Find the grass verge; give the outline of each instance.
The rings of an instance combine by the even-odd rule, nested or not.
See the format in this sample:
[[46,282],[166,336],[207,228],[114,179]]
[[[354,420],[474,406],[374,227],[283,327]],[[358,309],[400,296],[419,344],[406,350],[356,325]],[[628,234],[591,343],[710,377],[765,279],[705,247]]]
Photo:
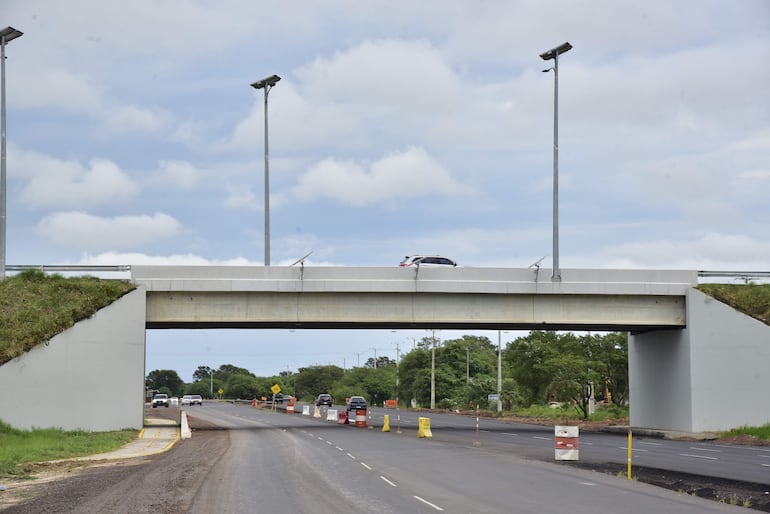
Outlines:
[[137,437],[138,430],[126,430],[110,432],[65,431],[60,429],[44,429],[22,430],[14,428],[0,421],[0,477],[17,479],[30,477],[25,465],[39,462],[72,458],[112,451],[118,449]]

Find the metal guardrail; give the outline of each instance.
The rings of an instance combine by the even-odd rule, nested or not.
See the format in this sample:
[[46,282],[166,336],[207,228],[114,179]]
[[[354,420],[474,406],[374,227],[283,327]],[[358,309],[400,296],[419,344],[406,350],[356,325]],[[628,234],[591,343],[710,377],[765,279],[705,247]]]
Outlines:
[[[73,265],[6,265],[6,271],[18,272],[33,269],[50,272],[130,272],[132,268],[131,265]],[[699,277],[718,278],[737,278],[741,279],[770,278],[770,271],[736,271],[700,270],[697,273]]]
[[127,272],[131,271],[131,265],[6,265],[6,271],[15,271],[17,272],[34,269],[46,272],[82,272],[86,271],[101,272]]

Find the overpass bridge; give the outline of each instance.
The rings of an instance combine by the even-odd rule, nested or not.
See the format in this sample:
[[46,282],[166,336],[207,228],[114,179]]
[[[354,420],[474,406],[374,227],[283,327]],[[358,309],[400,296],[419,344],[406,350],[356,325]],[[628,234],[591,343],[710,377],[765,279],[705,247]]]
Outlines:
[[[629,332],[629,377],[632,426],[688,432],[712,431],[770,422],[765,395],[770,386],[766,365],[770,360],[770,328],[697,291],[697,271],[562,269],[562,282],[551,282],[548,269],[471,268],[319,267],[130,266],[130,279],[138,286],[137,290],[18,359],[0,367],[0,390],[25,390],[25,395],[0,395],[0,411],[5,421],[17,427],[54,426],[106,430],[143,426],[145,329],[201,328],[331,328],[435,328],[501,330],[608,330]],[[19,397],[46,397],[53,389],[59,392],[55,406],[24,403]],[[79,399],[88,390],[90,404]]]
[[377,328],[474,329],[514,330],[529,329],[643,331],[686,327],[685,298],[687,290],[698,284],[698,274],[694,271],[654,270],[562,270],[562,282],[551,282],[550,270],[497,268],[337,267],[267,267],[131,266],[131,279],[147,291],[147,328]]

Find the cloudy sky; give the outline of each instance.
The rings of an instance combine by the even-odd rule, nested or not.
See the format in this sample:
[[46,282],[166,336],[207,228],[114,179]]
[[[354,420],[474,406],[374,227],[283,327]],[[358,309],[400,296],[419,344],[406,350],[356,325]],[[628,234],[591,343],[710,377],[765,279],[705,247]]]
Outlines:
[[[766,0],[653,2],[512,0],[508,1],[315,1],[91,0],[0,0],[1,23],[25,32],[6,47],[7,129],[7,264],[264,264],[264,96],[248,84],[275,73],[283,78],[269,94],[271,265],[286,265],[312,251],[307,265],[394,266],[408,253],[440,253],[469,266],[525,267],[540,259],[549,268],[552,248],[553,108],[554,76],[539,54],[568,40],[575,47],[559,60],[560,267],[565,268],[665,268],[719,270],[770,270],[770,100],[770,4]],[[376,348],[403,348],[422,333],[148,332],[148,369],[172,368],[188,381],[197,365],[237,364],[263,375],[314,363],[354,364]]]

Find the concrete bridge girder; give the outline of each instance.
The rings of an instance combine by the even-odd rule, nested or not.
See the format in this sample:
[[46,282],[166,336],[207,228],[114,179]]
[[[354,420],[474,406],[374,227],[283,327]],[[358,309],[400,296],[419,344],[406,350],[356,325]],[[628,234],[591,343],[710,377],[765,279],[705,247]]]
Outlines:
[[420,326],[436,328],[454,326],[470,329],[524,329],[553,328],[583,330],[647,330],[657,328],[683,328],[686,324],[684,298],[675,296],[567,295],[408,293],[340,293],[196,292],[147,292],[147,328],[182,328],[193,325],[215,328],[278,328],[290,326],[311,328],[360,327],[413,327]]

